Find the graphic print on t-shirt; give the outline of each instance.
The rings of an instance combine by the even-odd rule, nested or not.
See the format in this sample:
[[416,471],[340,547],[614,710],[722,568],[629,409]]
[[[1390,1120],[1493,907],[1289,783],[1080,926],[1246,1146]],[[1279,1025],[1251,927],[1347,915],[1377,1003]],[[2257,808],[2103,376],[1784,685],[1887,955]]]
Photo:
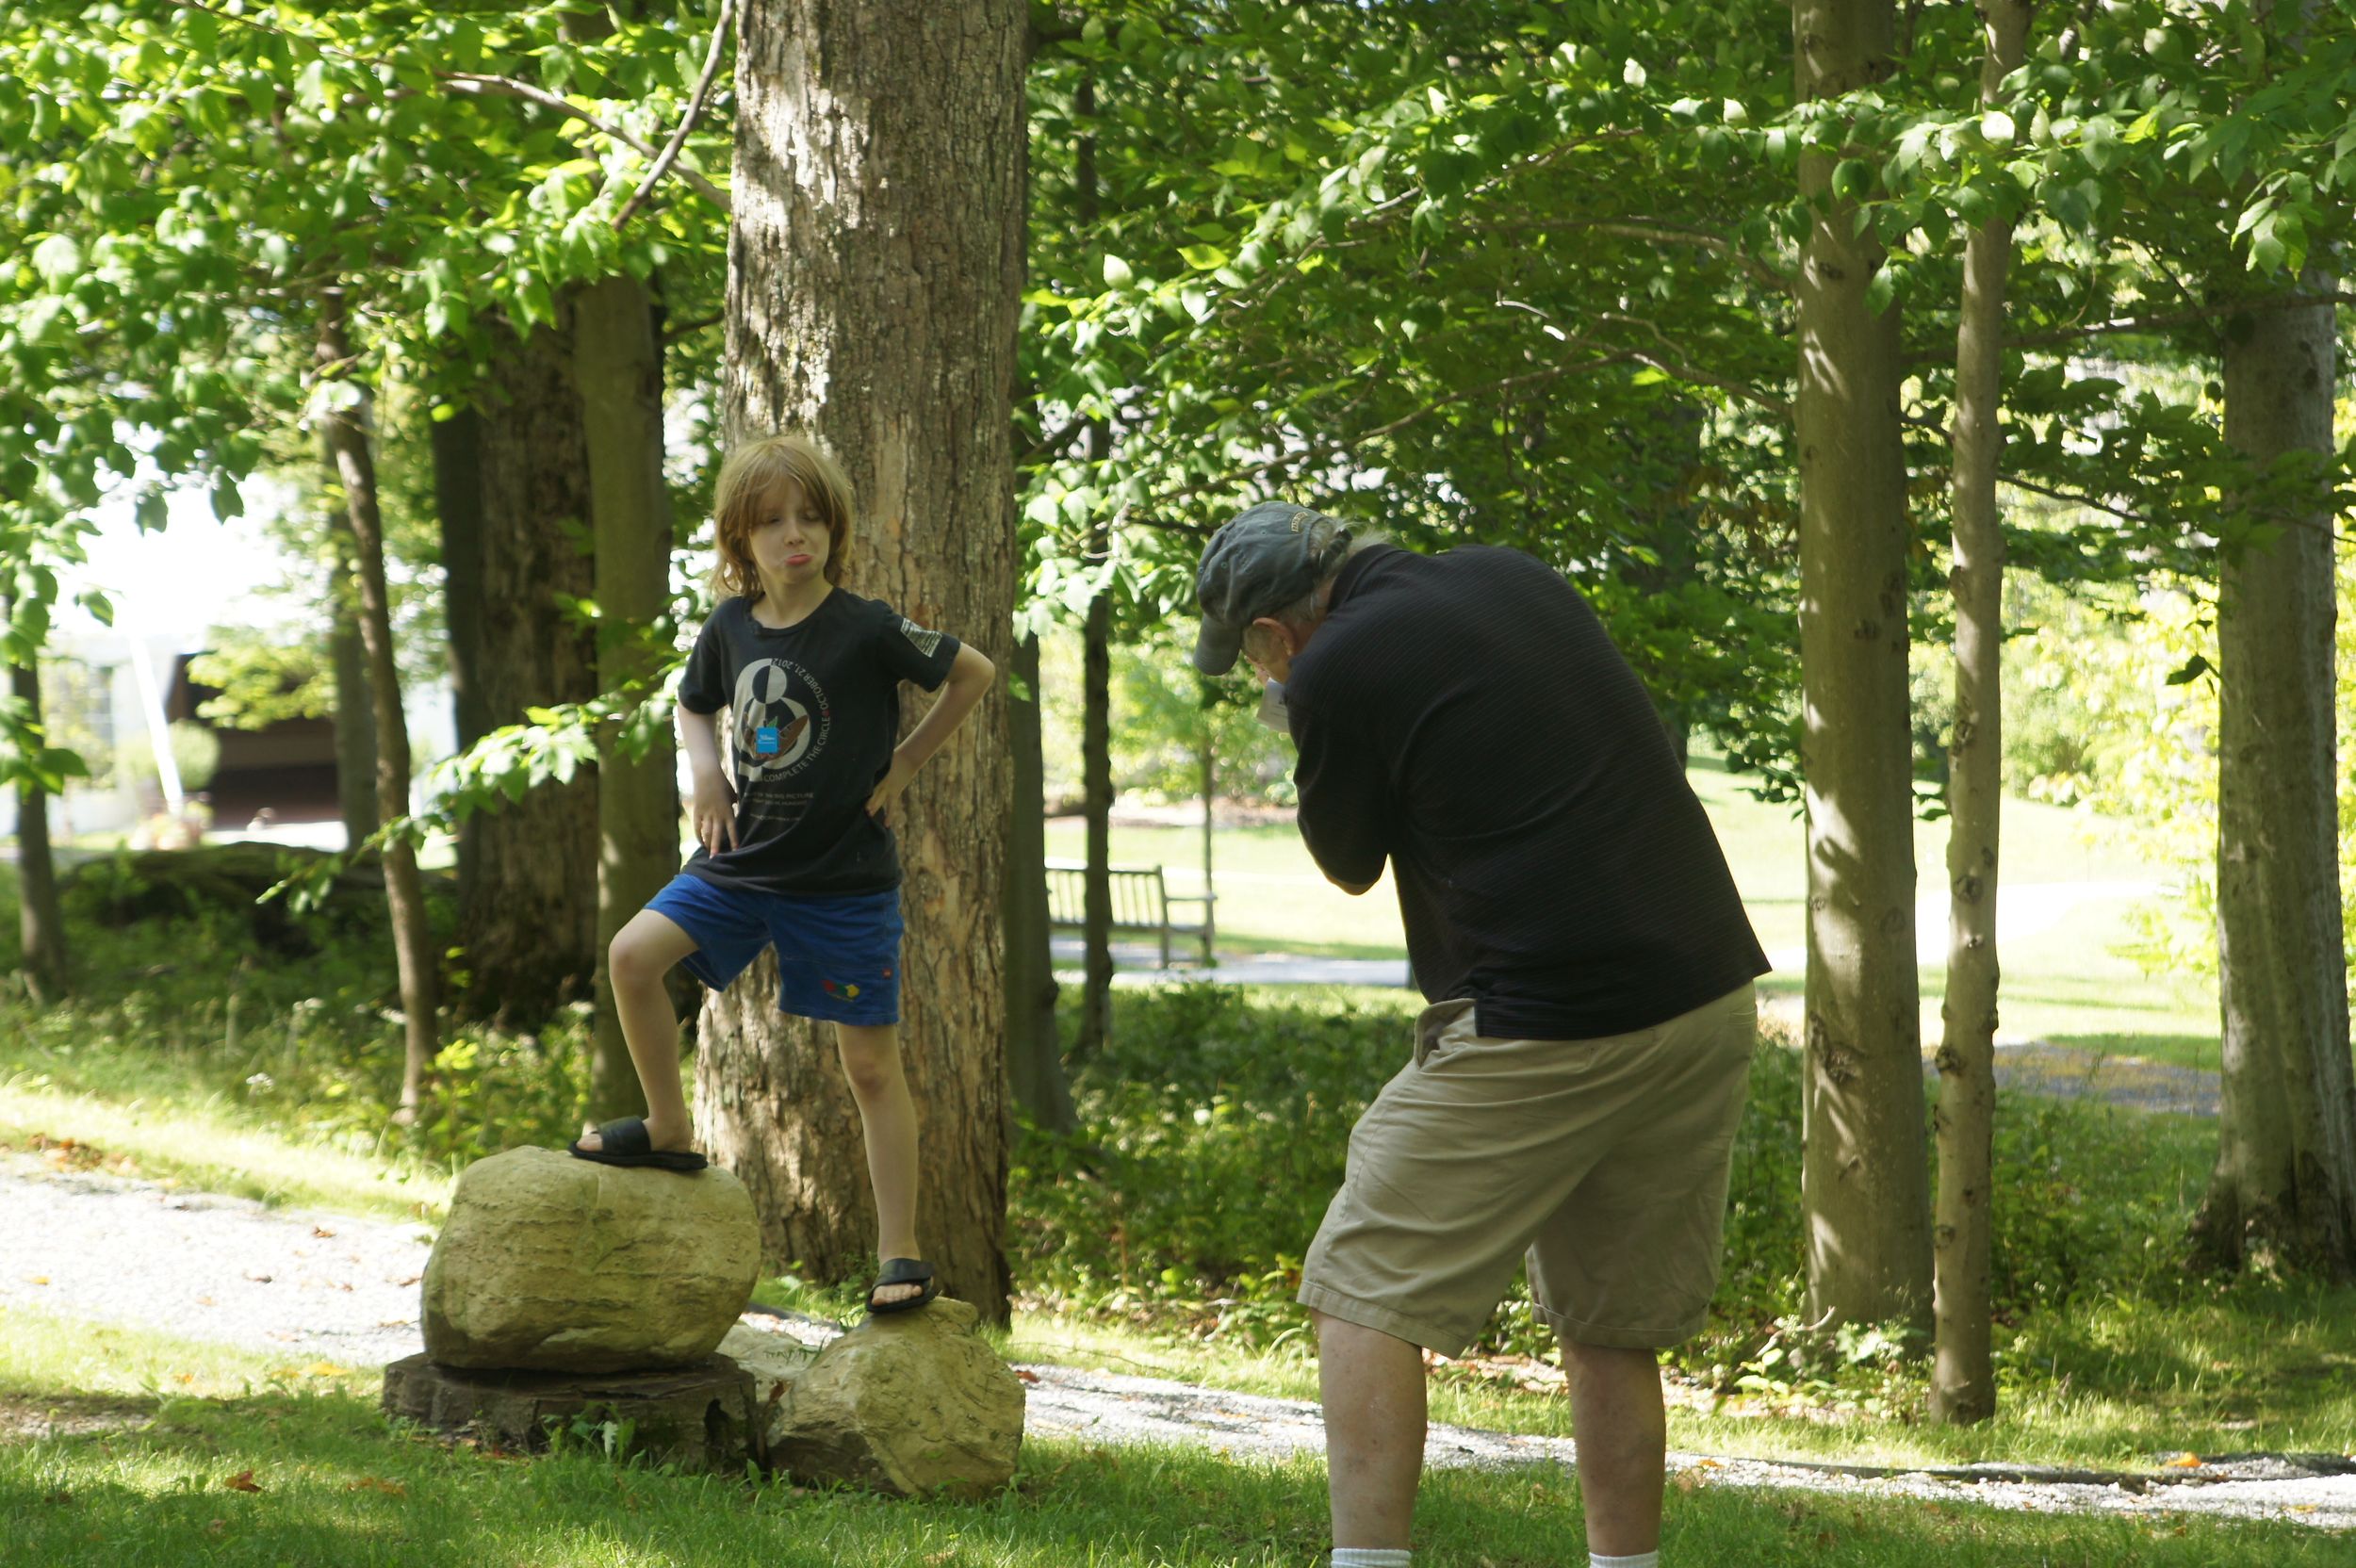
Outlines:
[[823,689],[805,668],[783,660],[766,657],[744,665],[736,681],[733,708],[738,789],[742,792],[756,785],[788,778],[806,768],[823,750],[831,728],[831,712]]

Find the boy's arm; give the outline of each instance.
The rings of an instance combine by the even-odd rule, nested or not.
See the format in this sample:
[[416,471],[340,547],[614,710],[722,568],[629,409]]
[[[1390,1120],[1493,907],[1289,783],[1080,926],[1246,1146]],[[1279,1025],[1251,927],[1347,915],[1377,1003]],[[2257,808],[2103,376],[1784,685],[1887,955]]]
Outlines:
[[995,664],[972,645],[960,644],[940,694],[928,711],[894,751],[889,771],[865,806],[870,814],[879,814],[892,803],[915,774],[958,727],[995,679]]
[[691,762],[693,784],[692,810],[696,838],[710,853],[718,854],[722,847],[735,847],[732,796],[722,764],[717,735],[717,713],[699,713],[682,707],[676,710],[678,734]]

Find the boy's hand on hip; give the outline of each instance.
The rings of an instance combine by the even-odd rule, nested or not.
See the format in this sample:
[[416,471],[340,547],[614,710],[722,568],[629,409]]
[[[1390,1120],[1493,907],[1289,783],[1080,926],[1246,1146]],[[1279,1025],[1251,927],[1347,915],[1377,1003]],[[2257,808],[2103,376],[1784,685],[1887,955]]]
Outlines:
[[907,787],[913,776],[914,769],[895,755],[888,773],[878,784],[866,804],[866,811],[880,822]]
[[694,802],[694,824],[696,838],[708,854],[717,855],[725,848],[736,848],[734,823],[734,792],[724,777],[697,778],[695,785]]

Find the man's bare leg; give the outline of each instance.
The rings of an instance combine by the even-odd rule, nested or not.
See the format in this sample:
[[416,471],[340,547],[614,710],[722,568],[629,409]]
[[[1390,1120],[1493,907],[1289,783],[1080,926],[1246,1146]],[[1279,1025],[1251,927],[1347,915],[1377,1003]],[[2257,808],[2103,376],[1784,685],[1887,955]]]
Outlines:
[[1614,1558],[1656,1552],[1660,1544],[1665,1462],[1665,1409],[1656,1351],[1603,1348],[1560,1341],[1572,1402],[1577,1449],[1577,1473],[1584,1506],[1589,1552]]
[[1425,1443],[1427,1415],[1425,1374],[1421,1348],[1391,1335],[1313,1311],[1319,1337],[1320,1381],[1329,1463],[1333,1545],[1339,1547],[1407,1549]]
[[[648,1105],[646,1123],[650,1147],[657,1151],[688,1149],[692,1142],[692,1125],[679,1081],[678,1021],[663,979],[671,968],[697,949],[697,942],[674,922],[656,911],[643,908],[615,935],[608,952],[608,973],[619,1021]],[[602,1138],[592,1129],[579,1141],[585,1150],[600,1150]]]

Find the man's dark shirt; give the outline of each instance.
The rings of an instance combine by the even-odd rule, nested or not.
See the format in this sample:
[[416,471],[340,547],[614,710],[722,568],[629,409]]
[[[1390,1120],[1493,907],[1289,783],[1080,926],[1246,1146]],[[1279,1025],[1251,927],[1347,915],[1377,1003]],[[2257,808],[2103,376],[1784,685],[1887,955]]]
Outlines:
[[1647,1028],[1731,992],[1770,967],[1748,923],[1720,848],[1649,697],[1587,603],[1561,576],[1515,550],[1466,546],[1432,558],[1380,545],[1348,562],[1335,582],[1329,615],[1290,667],[1284,695],[1299,753],[1300,828],[1320,868],[1349,884],[1372,883],[1391,859],[1415,972],[1428,999],[1474,998],[1481,1035],[1529,1038],[1587,1038]]
[[678,691],[679,705],[692,713],[730,712],[736,845],[714,856],[698,847],[684,870],[716,886],[783,894],[830,895],[881,891],[898,887],[901,875],[893,834],[866,811],[866,803],[890,768],[899,723],[899,684],[905,678],[931,691],[943,681],[960,645],[956,638],[915,626],[886,604],[836,589],[798,624],[782,629],[762,626],[741,596],[722,602],[699,632]]

